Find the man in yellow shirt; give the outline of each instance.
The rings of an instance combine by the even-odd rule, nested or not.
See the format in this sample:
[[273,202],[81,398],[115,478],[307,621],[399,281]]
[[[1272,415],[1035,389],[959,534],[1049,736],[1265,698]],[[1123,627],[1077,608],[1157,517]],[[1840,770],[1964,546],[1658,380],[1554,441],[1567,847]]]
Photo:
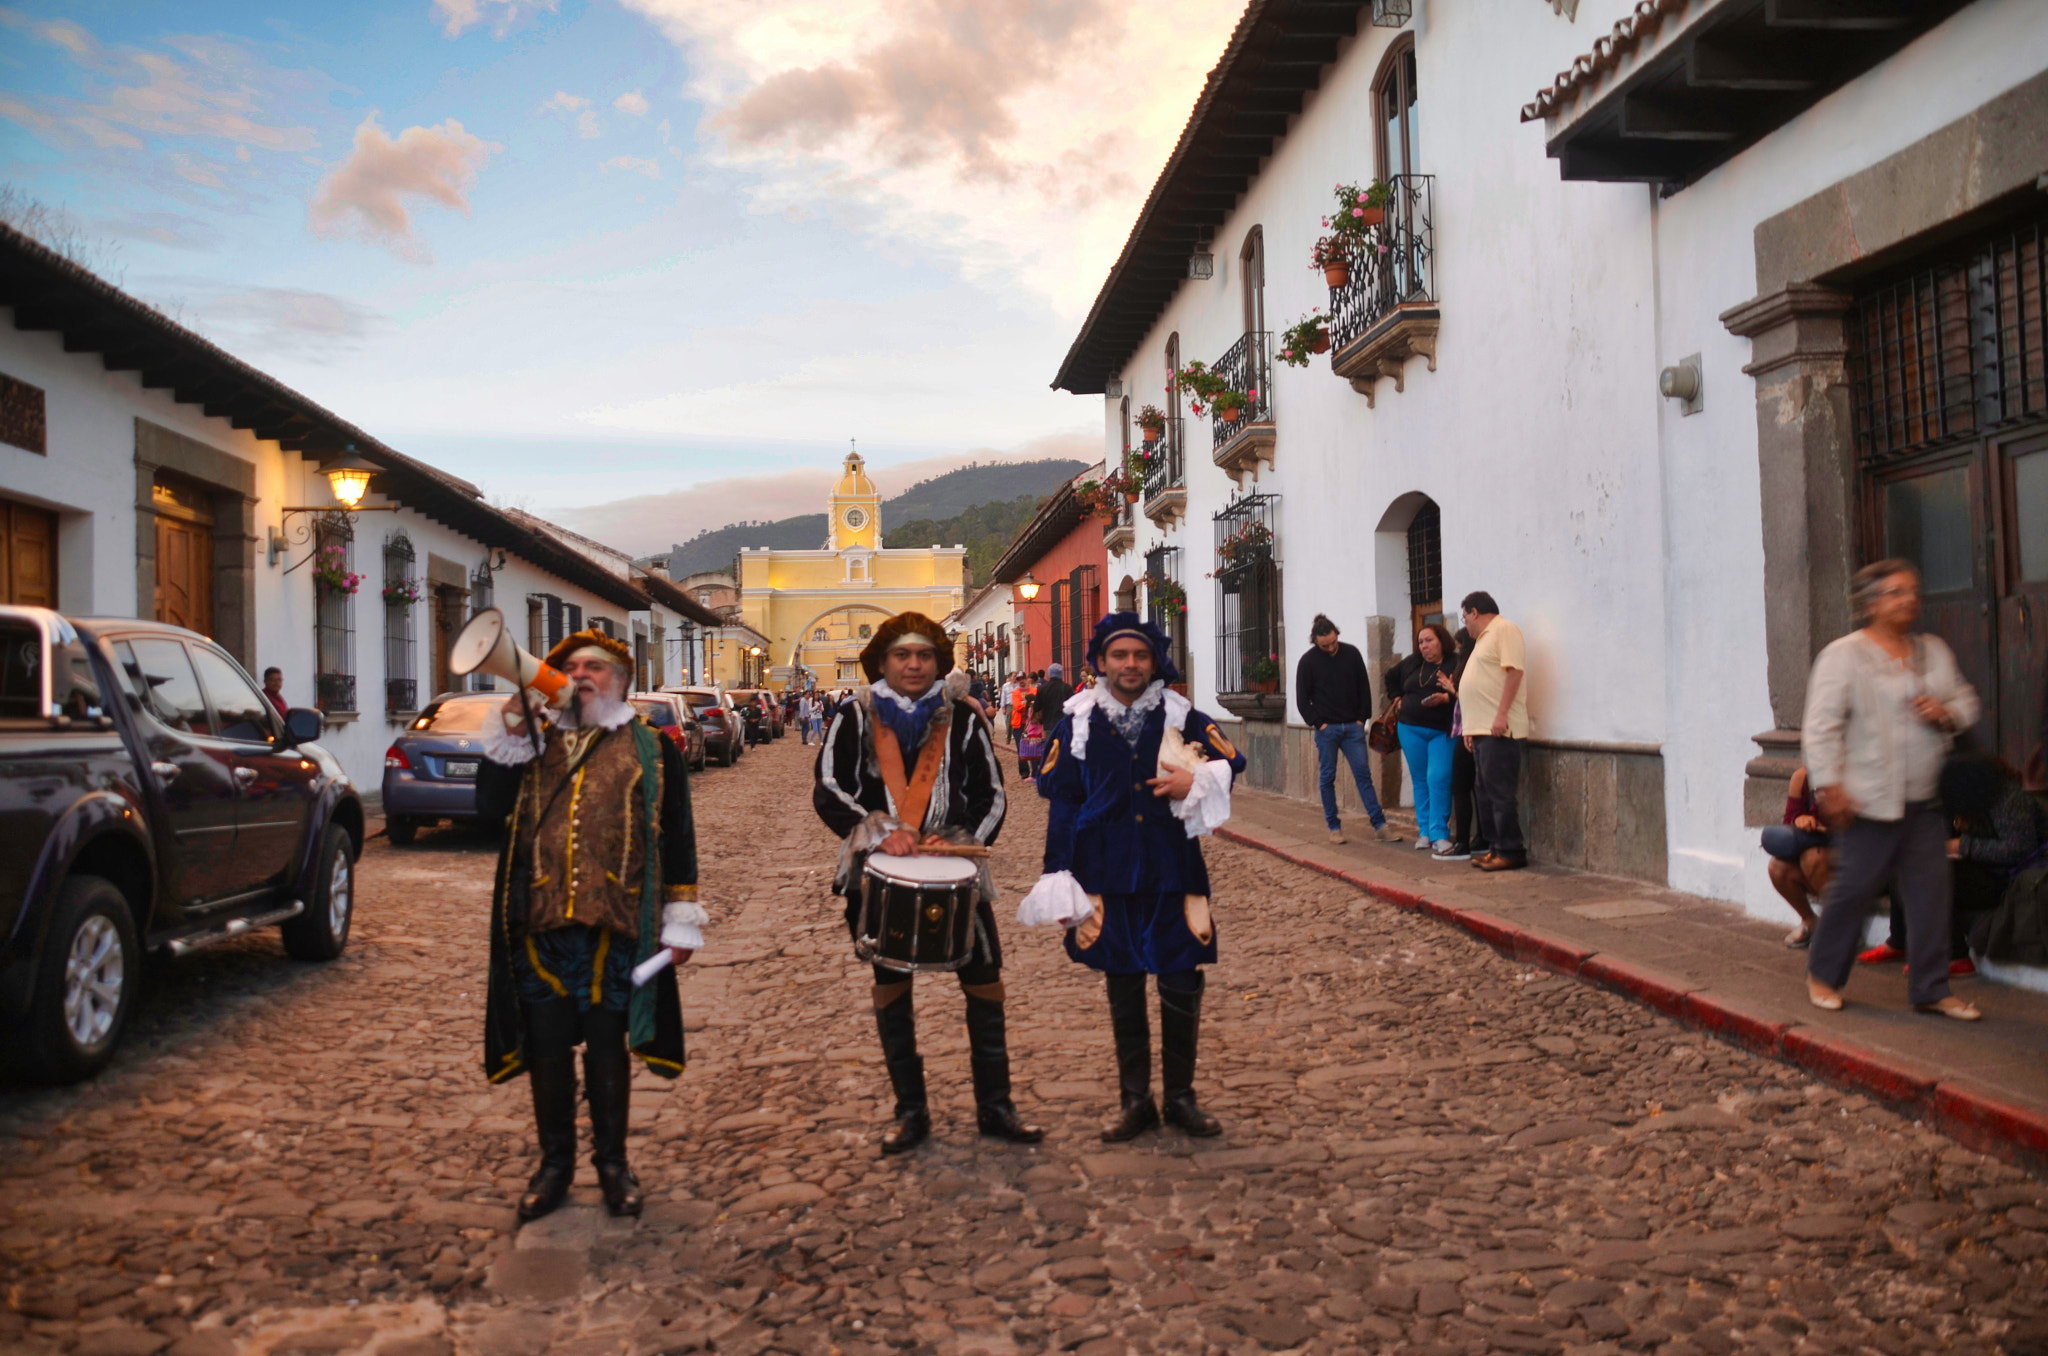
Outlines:
[[1459,683],[1458,695],[1464,738],[1476,764],[1475,802],[1479,828],[1492,850],[1472,861],[1473,867],[1490,872],[1519,869],[1527,865],[1527,852],[1518,816],[1518,789],[1522,741],[1528,736],[1524,638],[1518,627],[1501,616],[1494,598],[1482,590],[1467,595],[1461,605],[1464,622],[1475,643]]

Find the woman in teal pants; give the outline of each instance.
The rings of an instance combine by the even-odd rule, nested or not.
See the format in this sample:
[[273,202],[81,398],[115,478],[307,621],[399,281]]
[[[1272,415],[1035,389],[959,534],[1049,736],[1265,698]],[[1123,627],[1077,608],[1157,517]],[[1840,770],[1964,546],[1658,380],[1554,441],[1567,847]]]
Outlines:
[[1426,623],[1417,635],[1416,650],[1391,671],[1387,687],[1390,705],[1399,700],[1398,736],[1408,765],[1415,798],[1418,832],[1415,846],[1445,856],[1453,851],[1449,834],[1453,753],[1450,733],[1456,688],[1452,674],[1456,651],[1447,630],[1438,623]]

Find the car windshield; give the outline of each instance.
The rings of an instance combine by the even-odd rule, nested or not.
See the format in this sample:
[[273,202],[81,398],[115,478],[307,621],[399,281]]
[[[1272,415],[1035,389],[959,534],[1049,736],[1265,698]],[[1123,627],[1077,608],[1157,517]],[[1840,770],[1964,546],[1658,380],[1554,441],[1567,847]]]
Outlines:
[[719,705],[717,699],[711,695],[689,694],[684,694],[684,700],[693,714],[706,709],[716,709]]
[[500,696],[444,700],[429,707],[412,725],[414,731],[432,731],[436,733],[469,734],[481,732],[486,713],[495,705],[501,705],[504,699]]
[[648,719],[652,724],[665,727],[676,724],[673,706],[664,700],[644,699],[633,699],[632,704],[637,711]]

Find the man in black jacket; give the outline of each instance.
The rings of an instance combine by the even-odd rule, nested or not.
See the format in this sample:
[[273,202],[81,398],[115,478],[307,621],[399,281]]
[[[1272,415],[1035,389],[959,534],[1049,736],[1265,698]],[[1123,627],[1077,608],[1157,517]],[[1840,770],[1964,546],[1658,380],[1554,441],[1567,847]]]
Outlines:
[[1394,843],[1402,840],[1387,824],[1368,771],[1366,726],[1373,706],[1369,678],[1360,650],[1340,640],[1338,629],[1325,615],[1317,614],[1312,625],[1313,646],[1298,661],[1295,687],[1298,709],[1304,721],[1314,729],[1319,762],[1319,783],[1322,805],[1332,843],[1344,843],[1336,797],[1336,764],[1340,753],[1349,764],[1361,799],[1379,841]]
[[1075,688],[1064,679],[1062,664],[1052,663],[1046,671],[1046,675],[1032,700],[1043,724],[1048,732],[1055,728],[1064,715],[1064,705],[1073,695]]

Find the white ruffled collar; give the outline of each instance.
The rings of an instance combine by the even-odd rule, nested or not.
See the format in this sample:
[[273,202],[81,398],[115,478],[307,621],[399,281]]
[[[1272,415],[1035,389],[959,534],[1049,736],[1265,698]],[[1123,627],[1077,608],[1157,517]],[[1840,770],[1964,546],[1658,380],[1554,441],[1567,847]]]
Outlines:
[[1156,705],[1165,704],[1168,725],[1179,727],[1192,711],[1192,704],[1187,698],[1167,688],[1163,680],[1155,679],[1138,699],[1127,707],[1113,696],[1106,681],[1098,681],[1095,686],[1077,692],[1063,704],[1063,711],[1072,719],[1070,756],[1085,762],[1093,711],[1099,710],[1113,723],[1112,710],[1147,715]]
[[874,696],[891,701],[898,709],[907,714],[913,713],[921,703],[929,701],[935,696],[944,696],[943,685],[935,683],[932,689],[927,692],[923,698],[911,698],[895,692],[886,681],[878,679],[869,688]]

